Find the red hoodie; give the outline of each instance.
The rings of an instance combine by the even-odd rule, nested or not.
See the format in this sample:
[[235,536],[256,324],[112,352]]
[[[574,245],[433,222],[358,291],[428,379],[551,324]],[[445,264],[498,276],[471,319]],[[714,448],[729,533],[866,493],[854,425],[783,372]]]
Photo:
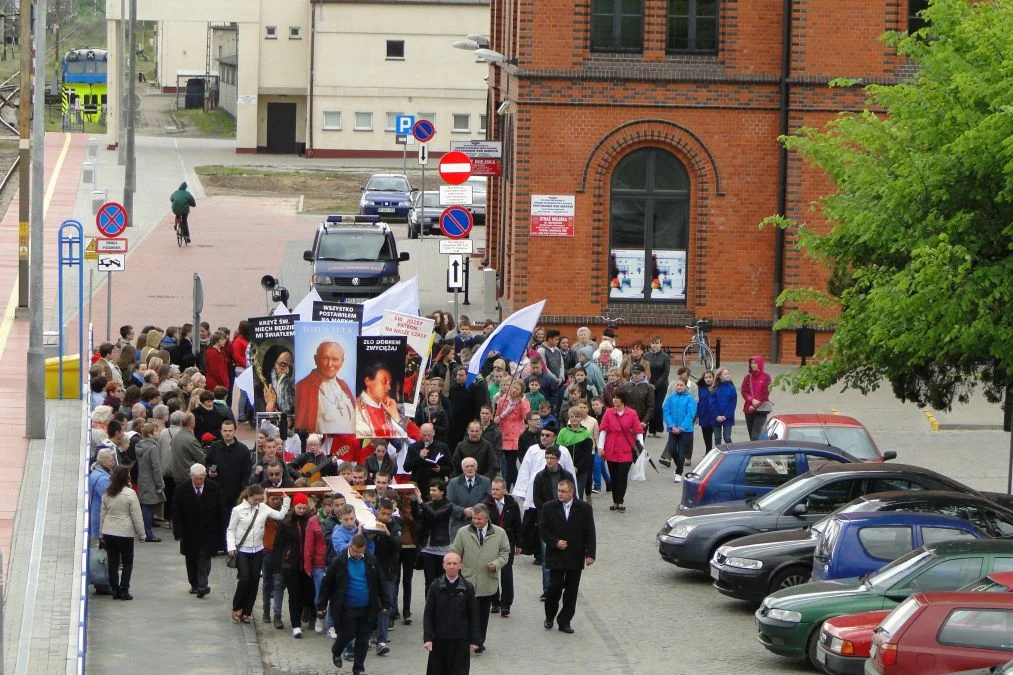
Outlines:
[[749,369],[742,382],[740,389],[744,402],[743,411],[747,414],[754,413],[752,400],[761,402],[768,401],[771,378],[764,370],[764,359],[762,355],[753,355],[749,360],[757,365],[756,373]]

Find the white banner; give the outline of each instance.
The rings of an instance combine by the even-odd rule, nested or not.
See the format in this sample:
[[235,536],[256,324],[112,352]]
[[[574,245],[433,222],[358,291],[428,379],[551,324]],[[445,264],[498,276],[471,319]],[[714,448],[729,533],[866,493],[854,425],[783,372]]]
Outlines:
[[381,335],[403,335],[407,337],[408,348],[403,385],[405,414],[412,418],[415,414],[425,367],[428,361],[433,341],[433,330],[435,322],[430,318],[401,313],[384,309],[381,325]]

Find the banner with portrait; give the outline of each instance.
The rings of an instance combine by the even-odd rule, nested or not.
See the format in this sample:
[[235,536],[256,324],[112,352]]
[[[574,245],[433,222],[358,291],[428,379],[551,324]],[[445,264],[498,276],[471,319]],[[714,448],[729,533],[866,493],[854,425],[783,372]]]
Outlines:
[[404,335],[392,336],[363,336],[358,338],[358,348],[355,387],[356,394],[355,433],[358,438],[407,438],[410,419],[405,415],[403,382],[407,350],[407,339]]
[[428,361],[433,342],[433,330],[435,323],[434,319],[385,310],[381,324],[381,335],[404,335],[407,339],[406,359],[403,372],[402,397],[406,414],[413,417],[416,411],[423,373],[423,369]]
[[254,407],[258,413],[283,413],[287,415],[294,414],[296,405],[293,376],[294,362],[294,334],[297,315],[275,315],[249,318],[250,332],[250,353],[254,376]]
[[352,383],[356,373],[356,340],[358,332],[358,324],[328,321],[313,322],[300,321],[295,323],[295,350],[297,367],[294,374],[296,399],[295,428],[309,432],[330,435],[355,433],[355,398]]

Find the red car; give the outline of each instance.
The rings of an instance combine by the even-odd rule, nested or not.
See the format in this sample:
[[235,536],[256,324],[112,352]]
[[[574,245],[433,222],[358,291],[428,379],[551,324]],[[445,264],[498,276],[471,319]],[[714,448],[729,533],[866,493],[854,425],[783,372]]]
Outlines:
[[959,671],[1005,664],[1013,653],[1013,601],[1008,594],[946,592],[942,593],[916,593],[899,605],[886,617],[875,631],[870,656],[865,665],[865,675],[942,675]]
[[[865,663],[869,656],[875,630],[893,610],[878,610],[841,616],[826,621],[823,625],[818,646],[817,660],[824,670],[831,675],[862,675],[865,671]],[[961,594],[970,593],[1006,593],[1013,592],[1013,572],[993,572],[986,577],[961,589]],[[1013,607],[1013,601],[1007,600]]]
[[816,442],[838,448],[864,462],[880,462],[896,458],[896,451],[881,452],[864,425],[854,418],[842,415],[826,414],[785,414],[770,417],[761,433],[760,440],[783,440]]

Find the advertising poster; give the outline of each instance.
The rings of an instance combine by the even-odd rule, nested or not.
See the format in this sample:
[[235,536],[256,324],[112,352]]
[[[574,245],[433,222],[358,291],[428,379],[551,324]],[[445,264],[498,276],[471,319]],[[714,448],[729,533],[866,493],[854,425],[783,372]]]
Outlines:
[[283,413],[291,416],[295,411],[295,394],[293,378],[294,360],[294,334],[297,315],[277,315],[249,318],[251,334],[250,347],[254,372],[254,407],[258,413]]
[[645,251],[641,249],[612,249],[610,256],[610,299],[644,299],[645,277]]
[[654,268],[651,283],[651,299],[670,300],[686,300],[686,252],[682,250],[655,250],[652,255]]
[[356,372],[356,341],[359,325],[352,323],[330,322],[300,322],[295,323],[295,351],[296,355],[295,388],[297,403],[295,425],[297,429],[323,434],[354,434],[355,401],[353,384]]
[[502,172],[502,141],[476,140],[467,140],[465,141],[451,141],[450,146],[451,150],[461,151],[468,156],[472,164],[472,176],[500,176]]
[[414,418],[418,400],[423,369],[428,360],[432,345],[434,320],[427,317],[421,317],[385,310],[381,326],[381,335],[404,335],[407,339],[407,349],[402,388],[402,398],[406,414]]
[[325,301],[314,301],[312,305],[312,321],[317,322],[323,321],[353,323],[357,325],[361,325],[363,313],[362,304],[329,302]]
[[530,236],[573,237],[575,224],[575,195],[531,195],[530,230]]
[[355,435],[360,438],[406,438],[409,421],[405,414],[403,402],[403,390],[404,370],[407,352],[407,337],[399,336],[363,336],[358,338],[358,348],[355,387],[356,394],[355,417]]

